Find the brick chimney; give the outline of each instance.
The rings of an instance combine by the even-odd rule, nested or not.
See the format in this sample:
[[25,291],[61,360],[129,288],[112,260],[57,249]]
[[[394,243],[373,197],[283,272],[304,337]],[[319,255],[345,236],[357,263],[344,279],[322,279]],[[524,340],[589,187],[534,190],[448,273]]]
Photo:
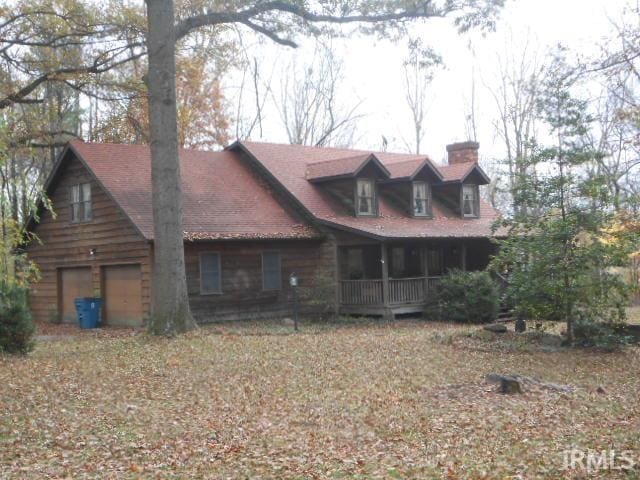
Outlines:
[[467,141],[447,145],[446,147],[448,154],[448,161],[449,165],[471,162],[478,162],[478,158],[479,142]]

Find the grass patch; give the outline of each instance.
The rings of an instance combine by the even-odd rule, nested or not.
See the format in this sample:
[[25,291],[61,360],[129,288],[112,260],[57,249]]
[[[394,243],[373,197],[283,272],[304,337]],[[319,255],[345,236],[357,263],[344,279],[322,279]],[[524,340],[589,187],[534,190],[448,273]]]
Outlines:
[[[487,340],[471,336],[477,328],[409,321],[390,323],[356,321],[345,324],[302,325],[300,335],[278,322],[208,326],[171,341],[129,331],[86,333],[59,341],[38,342],[35,351],[25,358],[0,357],[0,478],[150,478],[471,478],[571,478],[573,474],[562,470],[565,448],[633,450],[640,456],[640,406],[637,399],[640,388],[640,351],[637,346],[614,354],[565,349],[555,351],[475,348]],[[572,394],[533,389],[517,396],[501,396],[483,377],[490,372],[519,374],[576,387]],[[613,470],[606,478],[626,478],[627,472]]]

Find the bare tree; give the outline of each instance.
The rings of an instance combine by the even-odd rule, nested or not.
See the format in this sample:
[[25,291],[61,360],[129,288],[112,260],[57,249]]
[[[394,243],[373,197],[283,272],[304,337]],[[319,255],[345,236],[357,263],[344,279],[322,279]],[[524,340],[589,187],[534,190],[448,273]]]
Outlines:
[[430,90],[430,85],[433,79],[436,69],[442,65],[442,59],[431,48],[423,46],[420,39],[410,39],[408,46],[409,54],[403,65],[405,89],[405,99],[410,112],[413,129],[413,141],[403,139],[407,149],[417,154],[421,153],[421,148],[425,133],[425,118]]
[[498,78],[484,82],[494,101],[497,113],[497,117],[493,124],[504,148],[502,161],[506,169],[506,191],[501,185],[496,186],[508,197],[499,203],[506,203],[514,214],[519,212],[518,196],[520,181],[534,172],[530,171],[528,159],[531,153],[531,140],[535,137],[537,116],[536,103],[539,93],[540,83],[545,73],[545,68],[528,37],[521,49],[513,48],[514,42],[509,42],[508,52],[498,59]]
[[476,89],[477,85],[476,70],[476,58],[475,51],[470,41],[469,44],[469,48],[472,54],[472,58],[470,80],[470,86],[469,97],[464,96],[465,115],[464,119],[466,138],[474,141],[478,141],[477,107],[477,100]]
[[352,144],[357,120],[362,116],[357,113],[362,101],[347,103],[340,90],[343,79],[343,63],[337,58],[333,49],[329,46],[318,44],[311,62],[302,66],[293,61],[283,73],[283,81],[279,101],[276,98],[276,105],[278,109],[290,143],[295,144],[322,146],[348,146]]

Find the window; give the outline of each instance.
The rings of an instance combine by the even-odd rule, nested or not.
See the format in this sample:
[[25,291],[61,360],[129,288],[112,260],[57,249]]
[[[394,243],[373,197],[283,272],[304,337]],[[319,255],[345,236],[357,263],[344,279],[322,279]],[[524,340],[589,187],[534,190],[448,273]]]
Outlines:
[[263,290],[281,290],[281,260],[280,253],[276,252],[263,252],[262,257],[263,283]]
[[356,215],[369,215],[371,216],[376,214],[375,195],[375,185],[373,180],[363,179],[358,179],[356,186]]
[[476,185],[462,185],[462,213],[463,217],[479,217],[479,209],[478,190]]
[[75,223],[92,220],[91,189],[90,183],[84,183],[71,186],[71,197],[70,202],[71,218],[71,222]]
[[204,252],[200,254],[200,294],[208,294],[221,293],[221,278],[220,255],[219,253]]
[[430,197],[430,192],[427,183],[423,182],[413,182],[412,188],[413,206],[413,212],[414,216],[431,216]]

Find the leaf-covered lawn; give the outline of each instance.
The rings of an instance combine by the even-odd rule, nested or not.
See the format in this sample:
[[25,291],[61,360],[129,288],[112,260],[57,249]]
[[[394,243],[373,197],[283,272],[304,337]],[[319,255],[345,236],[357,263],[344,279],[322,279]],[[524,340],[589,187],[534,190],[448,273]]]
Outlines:
[[[288,334],[289,328],[251,325],[207,328],[174,340],[156,339],[121,331],[46,338],[28,358],[0,357],[0,478],[258,478],[584,478],[585,472],[563,470],[563,452],[569,448],[631,450],[640,458],[640,350],[636,347],[615,354],[586,351],[527,351],[491,349],[491,342],[458,337],[464,328],[415,322],[397,322],[393,325],[305,326],[299,334]],[[576,387],[573,394],[533,387],[521,396],[502,396],[483,377],[489,372],[521,374]],[[635,478],[639,472],[608,471],[606,477]],[[62,333],[72,334],[74,330],[62,326]]]

